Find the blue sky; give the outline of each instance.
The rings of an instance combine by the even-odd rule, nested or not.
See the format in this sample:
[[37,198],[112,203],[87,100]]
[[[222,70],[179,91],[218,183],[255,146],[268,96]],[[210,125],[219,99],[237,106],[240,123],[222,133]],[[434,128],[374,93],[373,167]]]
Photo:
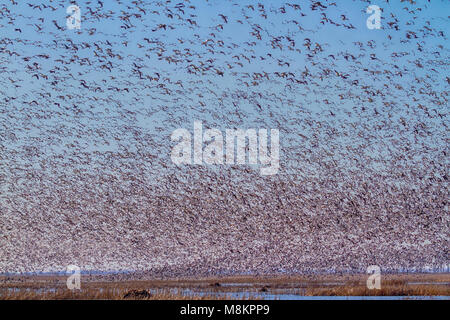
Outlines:
[[[3,95],[19,98],[3,105],[11,111],[11,104],[17,108],[16,116],[21,117],[20,110],[27,110],[19,103],[39,99],[39,105],[51,116],[29,120],[36,124],[25,131],[18,127],[15,134],[41,138],[51,126],[62,125],[67,132],[88,129],[105,131],[107,144],[96,142],[92,135],[84,132],[81,137],[58,136],[63,142],[78,141],[85,150],[120,150],[121,145],[112,137],[122,135],[122,149],[136,150],[136,141],[125,128],[131,126],[148,134],[168,147],[170,132],[181,126],[191,129],[194,120],[202,120],[208,126],[224,129],[234,125],[242,128],[283,126],[282,144],[286,147],[286,160],[297,169],[299,165],[287,149],[310,147],[312,134],[323,135],[319,128],[310,125],[311,121],[327,125],[338,130],[351,130],[348,123],[365,124],[401,118],[419,120],[405,104],[412,106],[419,100],[430,106],[429,96],[406,93],[405,87],[413,86],[416,91],[422,84],[412,85],[414,78],[429,76],[428,82],[434,92],[448,91],[448,42],[446,37],[436,36],[437,30],[448,30],[448,14],[450,5],[448,1],[416,1],[421,10],[412,15],[409,11],[417,8],[407,3],[393,2],[372,2],[383,9],[381,30],[367,30],[365,9],[369,3],[359,1],[339,2],[336,7],[327,2],[326,16],[336,22],[352,24],[355,29],[319,24],[322,18],[320,10],[311,11],[309,1],[298,1],[302,10],[295,10],[278,1],[261,1],[268,15],[267,19],[258,15],[257,2],[254,9],[229,1],[196,1],[184,6],[185,16],[191,14],[199,27],[192,27],[184,21],[169,16],[155,1],[139,5],[147,14],[128,2],[107,1],[101,9],[97,1],[77,2],[82,12],[82,27],[79,33],[65,28],[67,2],[48,2],[57,10],[30,8],[30,1],[16,5],[4,4],[15,18],[11,22],[4,16],[0,22],[3,37],[13,41],[3,47],[18,52],[21,56],[10,56],[3,51],[0,57],[8,72],[2,74]],[[215,68],[226,71],[223,77],[208,71],[201,75],[187,73],[189,63],[182,61],[175,63],[159,59],[157,44],[148,44],[144,38],[164,44],[163,56],[176,55],[176,51],[196,53],[191,58],[193,64],[210,59]],[[252,73],[264,72],[271,74],[271,81],[261,81],[251,92],[252,98],[240,99],[238,108],[244,119],[233,117],[232,96],[245,88],[243,84],[251,82]],[[369,114],[354,112],[366,103],[367,93],[361,89],[362,84],[389,95],[373,97],[380,113],[374,121]],[[273,76],[273,72],[292,72],[298,75],[308,69],[317,83],[306,86],[289,83]],[[151,86],[131,71],[137,63],[145,74],[154,77],[160,73],[162,83],[172,91],[170,97],[153,82]],[[392,128],[386,125],[386,132],[377,133],[369,130],[376,148],[367,148],[371,154],[386,155],[383,136],[388,137]],[[286,50],[289,40],[281,39],[284,49],[272,49],[270,42],[275,36],[289,36],[301,51]],[[311,38],[312,46],[319,43],[324,50],[312,59],[307,57],[304,38]],[[60,116],[53,112],[61,108],[61,104],[77,105],[85,113],[77,116],[70,111]],[[359,82],[359,87],[350,87],[339,78],[332,76],[335,70]],[[105,59],[95,57],[94,42],[114,54]],[[359,145],[355,137],[339,136],[335,141],[338,145]],[[222,50],[216,41],[213,54],[202,42],[208,39],[223,40],[225,45]],[[426,144],[443,144],[440,136],[421,137]],[[407,30],[428,36],[404,42]],[[441,119],[425,119],[430,126],[439,131]],[[261,42],[250,34],[255,26],[261,27]],[[395,31],[386,24],[394,20],[392,13],[398,21],[400,31]],[[388,82],[385,71],[397,72],[401,70],[405,76],[392,76]],[[128,13],[133,27],[128,29],[121,28]],[[151,31],[160,24],[172,25],[174,29]],[[414,140],[412,135],[393,132],[394,137]],[[63,143],[45,146],[59,153]],[[247,63],[242,56],[239,61],[232,57],[241,55],[256,57]],[[382,104],[387,101],[396,103],[389,112]],[[331,71],[331,75],[317,81],[324,69]],[[174,2],[167,5],[175,17],[177,11]],[[28,68],[35,60],[40,66],[35,72]],[[428,21],[433,31],[428,34],[422,30]],[[48,74],[49,80],[35,78],[36,73]],[[404,57],[392,58],[394,52],[408,53]],[[229,70],[226,64],[241,62],[243,67],[235,65]],[[363,69],[379,71],[379,75],[370,75]],[[347,53],[356,56],[356,60],[342,58]],[[426,65],[422,68],[415,67],[415,59]],[[168,156],[167,148],[162,148],[159,156]],[[36,58],[37,54],[50,55],[49,59]],[[445,105],[430,105],[445,112]],[[304,30],[300,31],[293,20],[298,20]],[[109,63],[113,66],[111,71],[101,68]],[[80,85],[82,80],[92,89],[87,90]],[[243,23],[237,23],[246,15],[251,17]],[[21,84],[17,89],[8,78]],[[93,91],[92,87],[102,87],[103,92]],[[52,77],[59,83],[49,87]],[[228,23],[224,23],[221,13],[228,17]],[[219,32],[215,27],[220,24],[225,28]],[[58,31],[52,20],[64,29]],[[394,83],[402,85],[402,89],[393,88]],[[79,50],[73,50],[70,43],[76,44]],[[206,104],[205,110],[199,106],[200,101]],[[264,107],[259,111],[255,107],[256,103]],[[130,90],[117,92],[114,87]],[[64,102],[56,97],[67,95]],[[357,46],[358,42],[364,45],[363,51]],[[290,63],[280,66],[278,60]],[[375,55],[378,60],[371,60],[370,54]],[[373,48],[368,47],[369,40],[374,44]],[[419,43],[423,48],[422,52],[417,50]],[[287,9],[280,15],[282,5]],[[341,14],[349,18],[343,22]],[[37,32],[36,23],[43,31]],[[330,110],[336,115],[330,119]],[[26,64],[23,57],[31,58]],[[59,70],[49,73],[56,66]],[[310,139],[302,139],[298,133]],[[44,98],[47,92],[52,97]]]

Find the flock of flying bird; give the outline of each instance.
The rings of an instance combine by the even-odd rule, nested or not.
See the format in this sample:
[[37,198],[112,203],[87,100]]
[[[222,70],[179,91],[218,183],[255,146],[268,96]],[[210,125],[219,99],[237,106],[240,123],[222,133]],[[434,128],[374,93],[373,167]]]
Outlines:
[[[449,253],[448,172],[448,133],[449,53],[447,33],[449,20],[438,7],[449,8],[445,1],[382,1],[382,30],[368,30],[366,25],[368,1],[285,0],[281,1],[200,1],[188,0],[80,1],[81,29],[68,30],[66,23],[68,1],[7,1],[0,3],[0,267],[0,272],[29,272],[62,270],[73,263],[85,270],[142,271],[154,276],[176,276],[205,274],[363,271],[374,263],[384,270],[448,269]],[[191,127],[196,119],[213,128],[278,128],[281,134],[281,167],[278,175],[263,177],[251,166],[177,166],[170,161],[172,130]]]

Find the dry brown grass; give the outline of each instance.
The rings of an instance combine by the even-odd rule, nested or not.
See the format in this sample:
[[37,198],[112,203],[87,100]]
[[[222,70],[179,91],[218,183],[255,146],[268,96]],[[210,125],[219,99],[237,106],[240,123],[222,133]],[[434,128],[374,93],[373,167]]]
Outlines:
[[[87,289],[79,291],[71,291],[67,289],[59,289],[54,292],[44,292],[20,290],[13,292],[9,292],[1,296],[0,298],[6,300],[128,300],[124,298],[124,295],[131,290],[125,289],[107,289],[101,290],[91,289]],[[169,292],[158,292],[147,298],[129,298],[129,300],[204,300],[223,299],[227,299],[227,297],[219,298],[215,296],[208,296],[188,295],[176,294]]]
[[328,288],[321,287],[319,288],[307,288],[305,295],[310,296],[448,296],[450,292],[448,287],[441,285],[410,285],[406,284],[402,285],[390,285],[382,284],[380,289],[375,289],[369,290],[365,285],[357,286],[347,285]]

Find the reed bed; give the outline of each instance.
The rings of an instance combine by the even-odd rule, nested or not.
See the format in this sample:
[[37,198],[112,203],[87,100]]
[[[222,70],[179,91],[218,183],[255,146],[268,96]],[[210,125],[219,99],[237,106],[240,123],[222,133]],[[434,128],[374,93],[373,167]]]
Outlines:
[[13,300],[56,300],[60,299],[111,300],[136,299],[143,300],[206,300],[229,299],[260,299],[268,295],[276,299],[279,294],[289,294],[307,296],[450,296],[450,274],[402,274],[400,275],[382,275],[381,289],[369,290],[366,285],[367,275],[331,275],[315,276],[231,277],[226,277],[195,279],[162,279],[142,280],[124,279],[106,280],[103,276],[88,277],[82,277],[81,290],[68,290],[66,286],[66,276],[0,276],[0,299]]

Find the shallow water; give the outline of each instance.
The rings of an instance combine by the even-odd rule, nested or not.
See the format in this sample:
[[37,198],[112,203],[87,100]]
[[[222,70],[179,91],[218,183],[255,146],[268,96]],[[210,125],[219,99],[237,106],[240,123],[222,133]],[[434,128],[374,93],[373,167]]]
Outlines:
[[[302,282],[295,283],[295,288],[293,283],[289,283],[289,287],[271,287],[271,283],[261,282],[252,283],[248,282],[223,282],[217,287],[208,287],[204,286],[185,288],[181,287],[147,288],[148,291],[153,294],[164,294],[169,292],[175,295],[179,295],[191,297],[202,297],[206,296],[210,297],[236,299],[251,299],[274,300],[449,300],[450,296],[306,296],[306,289],[315,286],[338,286],[344,284],[340,282],[302,283]],[[50,287],[32,288],[11,287],[0,290],[0,297],[5,290],[10,293],[22,291],[29,292],[33,291],[37,293],[54,293],[58,290],[64,290],[65,286],[56,288],[49,286]],[[442,285],[449,286],[450,282],[438,282],[412,281],[406,283],[410,285]],[[123,289],[111,288],[112,291],[118,290],[123,293]],[[107,289],[101,288],[97,288],[101,292]],[[267,286],[267,291],[260,290]]]

